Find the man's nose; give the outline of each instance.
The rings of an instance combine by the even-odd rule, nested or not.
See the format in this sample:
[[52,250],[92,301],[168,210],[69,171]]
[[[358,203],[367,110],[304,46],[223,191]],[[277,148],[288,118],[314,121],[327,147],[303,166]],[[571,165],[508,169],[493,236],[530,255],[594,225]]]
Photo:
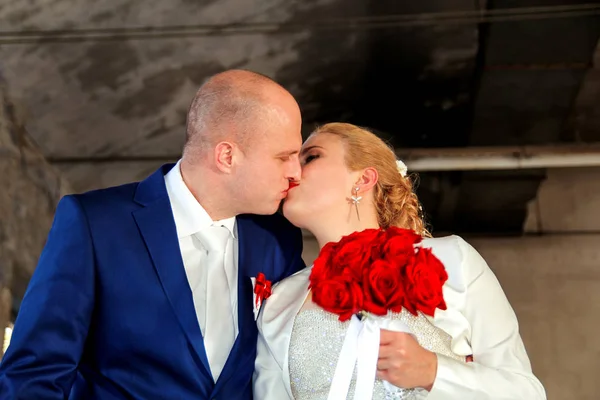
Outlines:
[[288,169],[287,179],[291,180],[292,181],[299,181],[301,176],[301,165],[299,159],[300,158],[295,157],[294,158],[290,160],[290,163]]

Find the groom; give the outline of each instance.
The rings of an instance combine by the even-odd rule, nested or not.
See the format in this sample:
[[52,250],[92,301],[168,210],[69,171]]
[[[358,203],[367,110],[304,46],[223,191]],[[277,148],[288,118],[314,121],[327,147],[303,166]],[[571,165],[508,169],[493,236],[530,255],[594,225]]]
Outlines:
[[188,111],[186,141],[182,158],[176,165],[166,165],[142,182],[62,198],[45,247],[21,305],[10,346],[0,365],[0,399],[14,400],[89,399],[115,400],[120,399],[252,399],[251,378],[254,368],[257,333],[252,279],[261,272],[274,283],[304,267],[300,231],[275,213],[291,182],[300,176],[301,117],[297,103],[287,91],[267,77],[246,71],[232,70],[213,76],[199,89]]

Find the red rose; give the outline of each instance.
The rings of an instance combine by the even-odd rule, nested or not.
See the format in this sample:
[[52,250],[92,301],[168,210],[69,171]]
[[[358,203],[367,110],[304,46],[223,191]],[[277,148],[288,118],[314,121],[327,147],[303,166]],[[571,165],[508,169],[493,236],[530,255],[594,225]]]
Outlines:
[[430,248],[419,248],[417,256],[422,258],[426,264],[430,266],[430,267],[438,276],[440,281],[440,285],[443,286],[448,279],[448,275],[446,270],[444,266],[440,260],[435,256]]
[[363,231],[354,233],[344,237],[339,241],[332,258],[332,263],[331,267],[336,275],[343,272],[352,274],[356,279],[360,280],[362,273],[362,269],[369,264],[372,257],[377,257],[380,244],[380,239],[383,235],[379,229],[368,229]]
[[386,231],[386,235],[388,238],[395,237],[399,237],[408,242],[415,244],[422,242],[422,237],[412,230],[411,229],[407,229],[391,226]]
[[312,301],[325,310],[339,315],[339,321],[345,321],[350,319],[352,315],[362,310],[363,304],[363,294],[359,284],[346,275],[342,275],[334,279],[323,280],[315,284],[312,290]]
[[364,270],[363,286],[364,296],[364,309],[367,311],[377,315],[386,315],[389,310],[396,312],[401,312],[404,299],[404,289],[402,283],[403,280],[400,268],[397,265],[391,264],[383,260],[375,260],[369,269]]
[[417,235],[414,231],[410,230],[393,227],[390,227],[386,232],[385,242],[382,248],[384,258],[393,263],[402,266],[406,264],[415,254],[415,249],[414,245],[422,240],[421,236]]
[[335,274],[331,267],[333,254],[336,252],[337,243],[329,242],[322,248],[318,256],[314,261],[313,266],[310,277],[311,284],[315,283],[322,280],[331,278]]
[[404,305],[407,310],[416,315],[418,310],[428,315],[433,316],[436,308],[446,310],[446,305],[443,296],[442,287],[447,278],[447,274],[441,262],[432,254],[430,249],[426,248],[419,248],[416,254],[404,268],[405,289],[406,295]]

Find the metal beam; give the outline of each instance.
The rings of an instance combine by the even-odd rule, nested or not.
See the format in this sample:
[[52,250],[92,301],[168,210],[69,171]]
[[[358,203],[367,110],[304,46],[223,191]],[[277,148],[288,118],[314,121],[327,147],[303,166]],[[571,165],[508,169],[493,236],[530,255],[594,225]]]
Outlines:
[[409,170],[414,172],[435,171],[501,170],[509,170],[547,168],[600,167],[600,143],[577,145],[527,146],[503,147],[475,147],[436,149],[396,149],[397,156],[407,164]]

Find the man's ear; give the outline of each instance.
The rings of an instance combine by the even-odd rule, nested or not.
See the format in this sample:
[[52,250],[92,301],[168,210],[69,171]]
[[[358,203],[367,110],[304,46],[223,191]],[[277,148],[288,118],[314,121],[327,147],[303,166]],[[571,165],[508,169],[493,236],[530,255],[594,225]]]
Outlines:
[[355,185],[359,188],[359,193],[363,193],[368,191],[376,185],[378,181],[378,173],[376,169],[372,167],[367,167],[369,168],[364,169],[358,179]]
[[235,147],[232,143],[228,142],[219,142],[216,146],[214,150],[215,160],[215,165],[217,169],[223,172],[228,173],[230,172],[233,166],[233,162]]

